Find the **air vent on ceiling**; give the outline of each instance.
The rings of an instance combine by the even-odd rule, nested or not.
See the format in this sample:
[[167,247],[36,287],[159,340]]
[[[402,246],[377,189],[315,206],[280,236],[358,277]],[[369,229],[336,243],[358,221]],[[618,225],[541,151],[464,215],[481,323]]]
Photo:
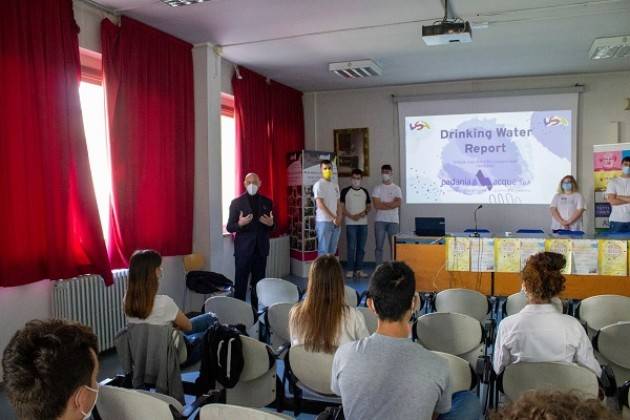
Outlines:
[[602,38],[595,39],[591,47],[589,54],[592,60],[598,60],[614,58],[619,58],[630,57],[630,35],[624,35],[626,36],[621,36]]
[[174,7],[185,6],[205,2],[210,0],[160,0],[164,3],[169,6]]
[[329,71],[330,71],[344,78],[362,78],[378,76],[382,75],[382,68],[372,60],[362,60],[345,62],[329,63]]

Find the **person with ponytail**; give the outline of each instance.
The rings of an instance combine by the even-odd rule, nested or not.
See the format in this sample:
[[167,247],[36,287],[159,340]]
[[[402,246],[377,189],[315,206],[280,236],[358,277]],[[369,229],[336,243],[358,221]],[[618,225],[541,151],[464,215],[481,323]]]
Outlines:
[[205,332],[217,319],[211,314],[203,314],[191,319],[187,318],[170,296],[157,294],[159,287],[159,281],[162,277],[162,258],[159,253],[153,250],[136,250],[130,258],[128,280],[128,288],[124,298],[124,309],[128,323],[133,324],[146,323],[154,325],[170,325],[183,332],[188,347],[188,357],[184,365],[190,365],[199,361],[201,357],[201,338]]
[[521,362],[560,362],[577,363],[591,370],[599,377],[602,369],[594,356],[592,346],[581,324],[576,318],[559,313],[551,303],[551,299],[559,295],[565,289],[565,279],[561,273],[566,263],[565,256],[551,252],[541,252],[530,257],[527,261],[522,273],[522,292],[526,294],[528,304],[518,313],[503,319],[499,326],[495,344],[493,366],[498,375],[508,365]]

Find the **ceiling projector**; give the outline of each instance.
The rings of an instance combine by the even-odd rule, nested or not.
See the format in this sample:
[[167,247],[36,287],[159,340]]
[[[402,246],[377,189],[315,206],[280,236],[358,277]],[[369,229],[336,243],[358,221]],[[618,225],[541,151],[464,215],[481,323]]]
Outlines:
[[443,21],[438,21],[431,25],[422,25],[422,38],[426,45],[431,46],[440,45],[444,45],[452,43],[467,43],[472,42],[472,34],[470,24],[469,22],[448,20],[441,20]]

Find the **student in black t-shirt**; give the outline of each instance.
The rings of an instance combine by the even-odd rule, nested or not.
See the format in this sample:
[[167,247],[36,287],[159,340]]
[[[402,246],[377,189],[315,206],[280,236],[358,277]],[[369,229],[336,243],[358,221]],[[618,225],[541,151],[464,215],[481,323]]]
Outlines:
[[361,187],[361,183],[363,172],[359,169],[353,169],[352,174],[352,185],[343,189],[340,195],[340,199],[345,219],[347,238],[347,255],[346,278],[352,278],[355,276],[361,278],[367,277],[367,275],[362,269],[368,230],[368,223],[367,216],[371,207],[371,201],[369,193],[365,188]]

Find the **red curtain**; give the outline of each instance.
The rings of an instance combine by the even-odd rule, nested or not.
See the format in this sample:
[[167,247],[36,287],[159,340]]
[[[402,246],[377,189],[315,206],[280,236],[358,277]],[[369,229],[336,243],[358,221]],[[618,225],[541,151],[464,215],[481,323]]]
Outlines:
[[77,26],[74,20],[71,0],[49,0],[36,2],[13,1],[4,3],[0,15],[0,166],[0,286],[10,287],[45,279],[56,279],[91,273],[101,274],[109,285],[112,280],[91,178],[79,97],[80,67]]
[[288,213],[287,168],[286,158],[287,154],[304,148],[304,123],[302,97],[301,92],[274,81],[268,81],[262,76],[245,68],[239,67],[240,78],[235,74],[232,80],[233,87],[236,130],[237,184],[243,192],[242,181],[247,172],[255,172],[260,176],[263,184],[260,192],[273,200],[276,226],[275,235],[287,233],[289,226]]
[[194,166],[194,125],[192,45],[129,18],[122,16],[120,28],[105,18],[101,26],[104,85],[106,92],[112,175],[112,198],[110,220],[110,259],[113,267],[125,267],[131,254],[135,249],[152,248],[164,255],[180,255],[190,253],[192,249]]

